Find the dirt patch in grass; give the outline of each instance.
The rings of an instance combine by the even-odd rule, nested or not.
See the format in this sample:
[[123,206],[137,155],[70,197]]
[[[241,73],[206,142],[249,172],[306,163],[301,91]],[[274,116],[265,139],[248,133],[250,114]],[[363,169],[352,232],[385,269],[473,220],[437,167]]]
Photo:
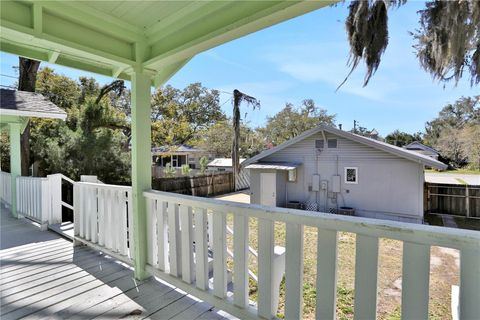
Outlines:
[[[401,319],[401,296],[403,243],[399,241],[388,239],[379,239],[378,301],[377,307],[378,319],[386,320]],[[432,247],[431,252],[430,297],[429,311],[431,319],[451,319],[450,298],[452,285],[458,285],[459,279],[458,251],[451,249]],[[337,304],[336,309],[337,319],[353,319],[354,308],[355,254],[355,234],[344,232],[338,232],[337,286]],[[315,319],[317,244],[317,229],[312,227],[304,227],[304,280],[303,284],[304,312],[304,319]],[[257,219],[250,219],[249,243],[256,251],[258,248],[258,238]],[[275,245],[285,246],[285,223],[275,223]],[[285,293],[285,281],[281,282],[280,299],[278,317],[283,318]],[[250,278],[250,300],[257,301],[257,292],[256,283]],[[257,260],[250,255],[249,264],[252,271],[257,274]],[[233,237],[227,237],[229,250],[233,250]],[[233,228],[233,218],[229,215],[226,223]],[[230,270],[233,270],[233,261],[229,259],[228,264]]]

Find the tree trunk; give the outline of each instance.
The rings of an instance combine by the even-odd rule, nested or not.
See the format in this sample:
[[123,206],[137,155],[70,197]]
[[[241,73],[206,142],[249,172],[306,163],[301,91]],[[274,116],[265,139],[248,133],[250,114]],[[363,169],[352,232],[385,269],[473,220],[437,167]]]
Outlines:
[[[37,74],[40,64],[40,62],[35,60],[19,57],[19,75],[18,90],[23,91],[35,92],[35,89]],[[21,173],[24,177],[29,175],[30,159],[30,146],[29,142],[30,136],[30,124],[28,123],[24,131],[21,136],[21,154],[22,152],[21,161]]]

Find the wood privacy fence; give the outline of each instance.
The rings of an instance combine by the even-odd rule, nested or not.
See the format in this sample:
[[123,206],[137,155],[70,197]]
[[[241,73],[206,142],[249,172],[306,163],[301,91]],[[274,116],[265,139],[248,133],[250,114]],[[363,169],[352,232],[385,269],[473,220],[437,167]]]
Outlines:
[[185,177],[163,178],[153,179],[152,184],[153,189],[163,191],[184,194],[189,195],[206,197],[216,195],[228,193],[234,191],[233,180],[233,174],[230,172],[224,172],[220,173],[215,173],[199,176]]
[[425,211],[428,213],[437,213],[455,215],[473,218],[480,218],[480,186],[464,185],[451,185],[441,184],[425,183]]

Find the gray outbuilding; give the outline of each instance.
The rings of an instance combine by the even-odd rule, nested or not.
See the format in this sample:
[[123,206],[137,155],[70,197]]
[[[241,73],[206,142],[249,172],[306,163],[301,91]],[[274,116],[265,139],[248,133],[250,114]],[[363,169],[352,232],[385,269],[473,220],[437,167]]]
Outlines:
[[335,213],[353,213],[359,216],[413,222],[420,222],[423,218],[424,167],[427,166],[443,170],[447,168],[445,164],[425,155],[328,126],[318,126],[274,148],[265,151],[243,162],[242,167],[250,170],[251,203],[283,207],[288,206]]

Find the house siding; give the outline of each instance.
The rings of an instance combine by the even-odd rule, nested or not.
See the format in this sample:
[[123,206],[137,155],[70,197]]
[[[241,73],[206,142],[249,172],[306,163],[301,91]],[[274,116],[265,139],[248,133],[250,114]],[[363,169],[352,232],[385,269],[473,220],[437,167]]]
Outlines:
[[[315,140],[323,139],[323,134],[319,133],[298,142],[262,159],[262,161],[280,161],[301,162],[302,164],[297,170],[297,182],[287,182],[287,176],[286,172],[281,176],[277,176],[277,194],[284,193],[285,197],[282,201],[282,207],[289,201],[299,201],[305,203],[318,203],[319,210],[327,212],[332,208],[343,206],[356,208],[356,215],[367,217],[392,219],[402,221],[421,221],[423,217],[423,165],[397,156],[329,133],[324,135],[328,139],[337,139],[337,148],[325,148],[319,152],[315,147]],[[260,203],[258,185],[255,181],[262,170],[251,170],[251,203]],[[310,192],[312,177],[315,173],[320,175],[320,180],[328,182],[328,191]],[[344,167],[358,167],[358,184],[346,184],[344,180]],[[340,190],[336,197],[331,191],[333,176],[339,174],[341,179]],[[281,182],[285,189],[278,189]]]

